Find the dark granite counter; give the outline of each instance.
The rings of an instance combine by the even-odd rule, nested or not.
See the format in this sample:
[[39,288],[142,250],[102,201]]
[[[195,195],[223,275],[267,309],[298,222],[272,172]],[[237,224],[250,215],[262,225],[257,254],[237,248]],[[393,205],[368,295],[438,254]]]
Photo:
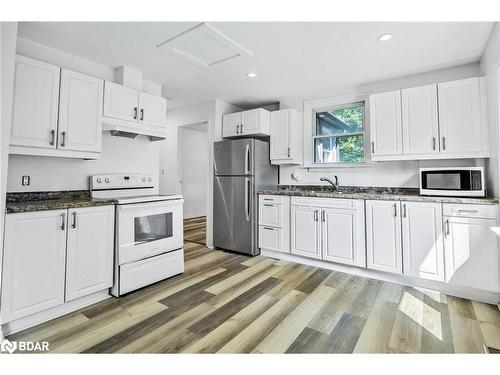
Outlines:
[[108,205],[112,205],[117,204],[117,201],[112,199],[97,199],[91,198],[88,191],[84,190],[78,191],[41,192],[31,192],[7,193],[6,212],[7,214],[36,211],[51,210],[85,207]]
[[425,196],[419,194],[419,189],[409,188],[369,187],[355,187],[343,186],[336,190],[331,187],[325,186],[301,185],[281,185],[274,189],[264,190],[258,191],[258,194],[267,195],[281,195],[328,198],[358,199],[369,200],[387,200],[412,201],[469,204],[484,204],[493,205],[498,204],[498,199],[487,197],[482,198],[464,197],[451,197]]

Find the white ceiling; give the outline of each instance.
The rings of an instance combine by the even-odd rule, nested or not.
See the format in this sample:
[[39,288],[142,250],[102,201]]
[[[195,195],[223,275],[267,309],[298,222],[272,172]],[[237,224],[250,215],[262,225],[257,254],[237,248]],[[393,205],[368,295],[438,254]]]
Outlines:
[[[155,46],[160,43],[194,26],[196,22],[32,22],[19,25],[19,35],[27,38],[99,63],[115,67],[126,65],[142,70],[145,78],[164,84],[164,95],[175,99],[170,105],[176,107],[210,99],[218,98],[239,105],[268,103],[280,98],[307,98],[324,96],[335,92],[335,88],[351,86],[479,61],[493,27],[494,23],[353,23],[349,22],[309,23],[214,22],[210,24],[238,44],[252,52],[254,56],[244,56],[224,62],[209,70],[203,69]],[[376,37],[387,32],[394,33],[394,38],[387,42],[379,42]],[[246,72],[257,72],[257,78],[248,79]]]

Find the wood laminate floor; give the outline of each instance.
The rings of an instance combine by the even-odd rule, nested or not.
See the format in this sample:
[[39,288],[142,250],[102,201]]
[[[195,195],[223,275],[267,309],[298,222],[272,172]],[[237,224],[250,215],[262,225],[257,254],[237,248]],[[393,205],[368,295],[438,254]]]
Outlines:
[[184,220],[184,238],[186,241],[193,242],[204,245],[206,244],[206,217],[204,216],[202,217],[198,217]]
[[9,337],[12,340],[49,341],[50,352],[69,353],[316,353],[492,353],[500,350],[500,312],[497,306],[448,296],[441,294],[259,256],[254,258],[212,250],[193,242],[185,242],[185,273],[134,292],[123,297],[110,299]]

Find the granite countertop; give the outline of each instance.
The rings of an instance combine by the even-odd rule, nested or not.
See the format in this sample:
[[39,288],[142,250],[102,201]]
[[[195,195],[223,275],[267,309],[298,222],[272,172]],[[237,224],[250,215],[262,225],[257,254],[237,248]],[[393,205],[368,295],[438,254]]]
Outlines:
[[493,205],[498,204],[498,199],[487,197],[482,198],[464,197],[425,196],[419,194],[419,189],[409,188],[369,187],[355,187],[343,186],[336,190],[331,187],[325,186],[301,185],[302,186],[290,185],[281,185],[274,189],[264,190],[258,191],[258,194],[267,195],[281,195],[328,198],[360,199],[369,200],[388,200],[411,201],[433,202],[444,203],[481,204]]
[[119,203],[113,199],[99,199],[91,198],[88,191],[82,190],[78,191],[41,192],[31,192],[7,193],[6,212],[8,214],[26,212],[49,210],[53,210],[73,208],[109,205],[113,205]]

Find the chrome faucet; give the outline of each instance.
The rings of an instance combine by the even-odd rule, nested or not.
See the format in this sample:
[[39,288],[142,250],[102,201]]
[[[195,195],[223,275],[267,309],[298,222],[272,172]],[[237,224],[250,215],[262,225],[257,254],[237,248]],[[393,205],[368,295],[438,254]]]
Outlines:
[[324,181],[329,183],[333,186],[335,190],[338,190],[339,186],[338,182],[338,178],[335,174],[334,178],[335,182],[330,179],[326,177],[322,177],[321,176],[320,181]]

